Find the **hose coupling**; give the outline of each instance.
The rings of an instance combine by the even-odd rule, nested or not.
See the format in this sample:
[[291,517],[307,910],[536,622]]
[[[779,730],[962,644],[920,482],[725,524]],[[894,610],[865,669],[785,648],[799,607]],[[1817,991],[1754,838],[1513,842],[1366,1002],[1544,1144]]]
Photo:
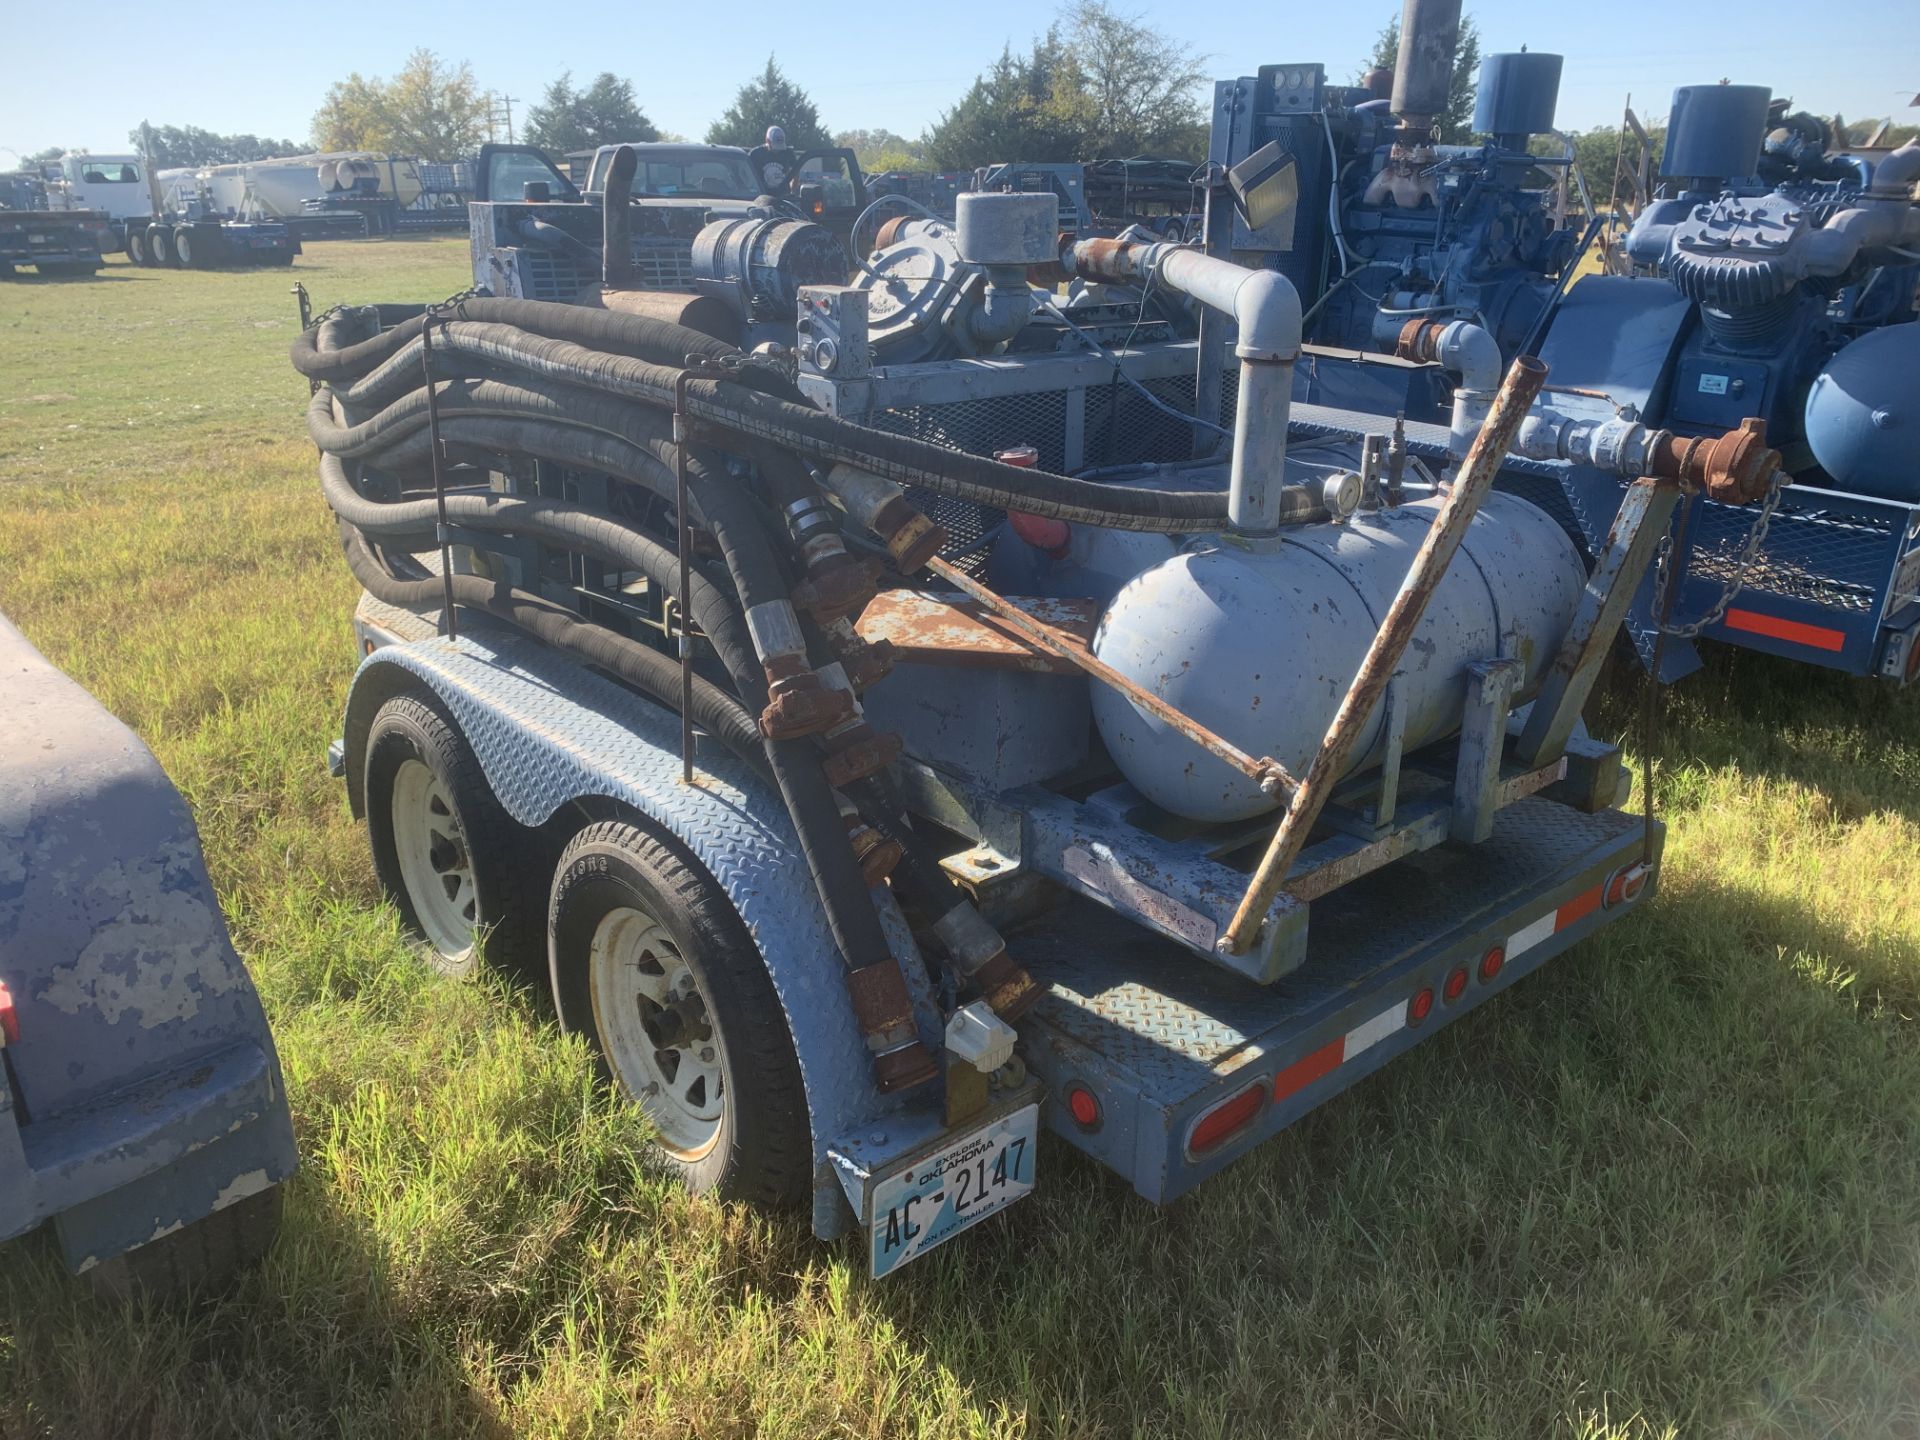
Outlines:
[[899,758],[903,747],[899,734],[878,732],[864,720],[856,719],[836,727],[825,736],[823,743],[826,753],[822,761],[822,769],[829,783],[836,789],[843,789],[860,780],[878,773]]
[[897,660],[893,643],[885,637],[870,641],[861,636],[849,619],[841,617],[825,624],[824,629],[827,641],[855,690],[861,693],[890,673]]
[[1012,960],[999,933],[982,917],[971,902],[962,901],[933,924],[933,930],[963,980],[978,989],[999,1017],[1010,1022],[1026,1012],[1041,995],[1038,987],[1027,972]]
[[788,740],[825,732],[845,723],[855,714],[853,694],[830,686],[802,660],[784,660],[765,666],[769,699],[758,720],[761,733],[770,740]]
[[850,517],[882,540],[896,568],[904,575],[914,575],[947,544],[947,532],[908,502],[900,485],[852,465],[836,464],[827,475],[827,484],[844,502]]
[[1733,505],[1752,503],[1765,498],[1784,462],[1779,451],[1768,446],[1764,418],[1744,417],[1736,429],[1716,435],[1684,438],[1663,432],[1654,443],[1652,472],[1658,477],[1684,480],[1702,486],[1711,499]]
[[917,1036],[909,993],[898,965],[889,960],[847,972],[847,991],[872,1060],[875,1083],[884,1094],[929,1082],[940,1073],[934,1058]]

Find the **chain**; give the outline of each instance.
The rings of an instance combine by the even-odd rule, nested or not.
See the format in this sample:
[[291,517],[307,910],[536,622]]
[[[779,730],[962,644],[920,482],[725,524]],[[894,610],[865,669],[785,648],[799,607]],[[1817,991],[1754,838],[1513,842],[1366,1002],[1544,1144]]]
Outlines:
[[1786,484],[1785,471],[1775,471],[1771,485],[1745,541],[1736,557],[1733,571],[1716,603],[1700,619],[1681,625],[1671,624],[1663,617],[1671,611],[1673,600],[1667,592],[1677,585],[1677,566],[1674,560],[1674,543],[1671,533],[1662,540],[1657,564],[1659,581],[1656,593],[1667,597],[1662,604],[1659,630],[1666,635],[1682,639],[1694,639],[1720,622],[1745,583],[1746,577],[1757,560]]
[[327,309],[312,316],[304,328],[309,331],[317,330],[320,326],[351,308],[345,303],[337,303]]

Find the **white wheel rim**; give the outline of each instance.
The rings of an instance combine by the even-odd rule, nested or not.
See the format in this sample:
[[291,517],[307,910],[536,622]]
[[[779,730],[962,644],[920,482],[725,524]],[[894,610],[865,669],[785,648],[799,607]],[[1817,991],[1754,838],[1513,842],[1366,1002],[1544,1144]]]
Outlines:
[[589,956],[589,985],[596,1033],[621,1090],[649,1115],[665,1150],[684,1161],[696,1161],[711,1150],[719,1137],[725,1081],[719,1038],[712,1025],[706,997],[670,934],[651,916],[636,908],[620,907],[603,916],[593,935]]
[[176,248],[179,258],[186,263],[191,264],[191,248],[189,239],[187,235],[183,234],[176,238]]
[[456,812],[438,776],[421,760],[409,759],[401,763],[392,785],[393,835],[400,876],[419,924],[432,947],[450,963],[464,962],[471,954],[479,921],[477,890],[465,837]]

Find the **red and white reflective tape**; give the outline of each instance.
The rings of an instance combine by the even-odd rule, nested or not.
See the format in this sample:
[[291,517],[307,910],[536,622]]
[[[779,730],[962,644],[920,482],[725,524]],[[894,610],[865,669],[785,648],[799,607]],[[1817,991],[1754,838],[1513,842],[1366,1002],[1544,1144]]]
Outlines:
[[1406,1022],[1407,1001],[1402,1000],[1282,1070],[1274,1077],[1273,1101],[1282,1101],[1403,1028]]
[[[1427,1007],[1410,1014],[1411,1000],[1400,1000],[1354,1028],[1277,1072],[1272,1087],[1272,1100],[1283,1101],[1407,1026],[1427,1018],[1433,1006],[1433,988],[1430,984],[1416,991]],[[1637,899],[1651,870],[1642,862],[1621,869],[1510,935],[1501,948],[1502,964],[1522,954],[1602,908]],[[1490,974],[1482,962],[1481,981],[1487,983],[1501,972],[1497,965]],[[1459,998],[1456,992],[1449,992],[1449,1001]]]

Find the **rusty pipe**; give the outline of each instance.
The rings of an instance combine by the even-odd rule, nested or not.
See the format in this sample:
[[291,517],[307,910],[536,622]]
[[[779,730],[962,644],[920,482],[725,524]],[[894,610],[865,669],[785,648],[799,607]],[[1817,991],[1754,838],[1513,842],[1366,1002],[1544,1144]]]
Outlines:
[[1461,468],[1309,768],[1292,793],[1280,823],[1219,945],[1229,954],[1243,954],[1253,945],[1264,918],[1340,777],[1353,750],[1421,622],[1430,599],[1444,577],[1521,424],[1546,377],[1547,367],[1532,356],[1515,359]]
[[1253,757],[1096,657],[1055,628],[1040,621],[941,558],[929,559],[927,568],[993,612],[1025,638],[1120,693],[1205,750],[1252,779],[1270,797],[1294,789],[1298,783],[1279,761],[1266,757]]

